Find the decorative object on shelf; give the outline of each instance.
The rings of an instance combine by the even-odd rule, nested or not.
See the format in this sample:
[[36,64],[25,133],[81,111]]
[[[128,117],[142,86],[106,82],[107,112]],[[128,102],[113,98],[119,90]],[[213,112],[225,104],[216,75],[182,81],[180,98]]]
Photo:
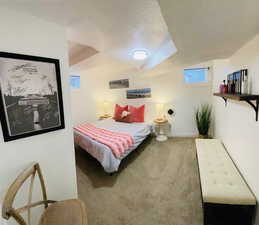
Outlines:
[[237,84],[236,79],[235,75],[236,77],[235,73],[231,73],[233,74],[229,74],[227,78],[229,82],[228,93],[232,93],[232,94],[236,93],[236,86]]
[[242,81],[241,88],[242,94],[249,94],[249,88],[248,77],[248,73],[247,71],[249,70],[243,70],[242,77]]
[[155,122],[153,123],[157,124],[158,128],[158,134],[156,138],[156,140],[162,142],[167,140],[168,138],[165,133],[164,129],[165,125],[168,125],[168,120],[162,119],[157,119],[153,121]]
[[[227,84],[225,84],[225,82],[224,82],[223,93],[228,93],[228,87]],[[225,81],[225,80],[224,80]]]
[[225,80],[222,81],[224,82],[220,84],[219,91],[221,93],[223,93],[224,90]]
[[211,105],[207,104],[203,104],[199,107],[198,107],[195,113],[195,116],[197,128],[199,132],[199,138],[208,138],[208,133],[210,128],[211,122],[211,117],[212,109]]
[[139,89],[127,90],[127,99],[131,99],[146,98],[150,98],[151,96],[151,88],[142,88],[144,89]]
[[226,84],[226,79],[225,81],[224,79],[222,84],[220,84],[220,88],[218,89],[220,89],[220,93],[228,93],[228,88]]
[[[227,106],[227,100],[229,99],[239,101],[244,101],[248,103],[254,110],[256,115],[256,121],[258,121],[258,117],[259,103],[259,95],[252,95],[242,94],[244,95],[236,94],[228,94],[214,93],[214,96],[222,97],[225,102],[225,106]],[[251,101],[255,101],[255,105],[253,102]]]
[[109,85],[110,89],[118,89],[125,88],[129,88],[129,79],[121,79],[119,80],[114,80],[109,82]]
[[249,94],[248,85],[249,87],[248,80],[248,71],[247,69],[243,69],[238,71],[237,71],[228,75],[227,78],[227,87],[228,91],[227,92],[223,91],[220,87],[220,93],[238,94]]
[[11,141],[17,139],[62,129],[65,127],[64,120],[63,109],[62,90],[61,85],[59,60],[55,59],[24,55],[0,52],[0,106],[0,115],[4,138],[5,141]]

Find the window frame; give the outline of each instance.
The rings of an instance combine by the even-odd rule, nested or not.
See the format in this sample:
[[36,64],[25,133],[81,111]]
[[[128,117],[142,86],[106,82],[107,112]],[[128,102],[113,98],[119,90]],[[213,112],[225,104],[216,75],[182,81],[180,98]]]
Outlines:
[[[195,68],[196,67],[192,68],[184,68],[183,71],[183,83],[188,86],[210,86],[211,84],[211,67],[199,67]],[[202,70],[202,69],[206,70],[205,73],[205,77],[206,81],[200,82],[186,82],[185,75],[185,70]]]
[[[80,89],[81,87],[81,79],[80,75],[70,75],[70,82],[69,82],[71,90],[72,89]],[[79,87],[73,87],[72,84],[72,79],[74,78],[79,78]]]

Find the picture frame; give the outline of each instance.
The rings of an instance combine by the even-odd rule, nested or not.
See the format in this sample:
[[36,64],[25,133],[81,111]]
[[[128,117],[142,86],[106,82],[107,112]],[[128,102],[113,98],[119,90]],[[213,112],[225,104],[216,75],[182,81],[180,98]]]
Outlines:
[[144,88],[140,89],[134,89],[128,90],[126,91],[126,95],[127,99],[131,99],[146,98],[150,98],[152,97],[151,92],[151,88]]
[[118,80],[113,80],[109,82],[109,88],[112,89],[116,89],[129,88],[129,79],[122,79]]
[[5,142],[41,134],[58,130],[65,128],[62,89],[60,70],[60,63],[58,59],[35,56],[4,52],[0,52],[0,117],[4,140]]

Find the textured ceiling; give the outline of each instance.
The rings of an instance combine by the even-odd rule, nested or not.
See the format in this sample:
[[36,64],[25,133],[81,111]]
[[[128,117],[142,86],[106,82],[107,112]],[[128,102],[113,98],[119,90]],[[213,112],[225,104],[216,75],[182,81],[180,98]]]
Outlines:
[[[172,41],[165,22],[162,16],[158,2],[155,0],[75,0],[13,0],[1,2],[1,7],[4,6],[31,14],[53,22],[67,26],[68,30],[68,36],[70,40],[87,46],[91,46],[98,51],[120,61],[128,63],[132,66],[139,68],[149,68],[154,66],[177,51]],[[141,62],[133,60],[132,54],[135,49],[144,49],[148,51],[149,59]]]
[[69,62],[70,66],[75,65],[97,54],[99,52],[92,48],[93,47],[83,45],[76,42],[69,41],[68,43],[69,49]]
[[[128,68],[151,69],[170,57],[164,65],[189,65],[198,63],[218,58],[227,58],[259,32],[259,0],[253,0],[246,1],[240,0],[119,0],[26,0],[1,0],[1,7],[6,7],[33,15],[63,25],[67,27],[69,40],[75,42],[87,51],[91,52],[89,46],[99,52],[91,57],[82,57],[77,68],[84,69],[98,67],[104,72],[121,71]],[[146,49],[149,54],[148,60],[139,62],[132,59],[132,52],[137,49]]]
[[259,0],[251,0],[247,1],[243,0],[174,0],[158,0],[161,10],[178,51],[171,59],[174,63],[183,64],[192,64],[219,58],[226,58],[230,56],[244,44],[255,36],[259,31]]

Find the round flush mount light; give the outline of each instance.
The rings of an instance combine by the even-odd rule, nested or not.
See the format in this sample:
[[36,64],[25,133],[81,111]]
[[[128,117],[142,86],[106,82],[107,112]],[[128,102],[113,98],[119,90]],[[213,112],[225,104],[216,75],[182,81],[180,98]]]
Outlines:
[[148,55],[147,51],[143,50],[137,50],[133,52],[133,58],[136,60],[145,60],[148,56]]

